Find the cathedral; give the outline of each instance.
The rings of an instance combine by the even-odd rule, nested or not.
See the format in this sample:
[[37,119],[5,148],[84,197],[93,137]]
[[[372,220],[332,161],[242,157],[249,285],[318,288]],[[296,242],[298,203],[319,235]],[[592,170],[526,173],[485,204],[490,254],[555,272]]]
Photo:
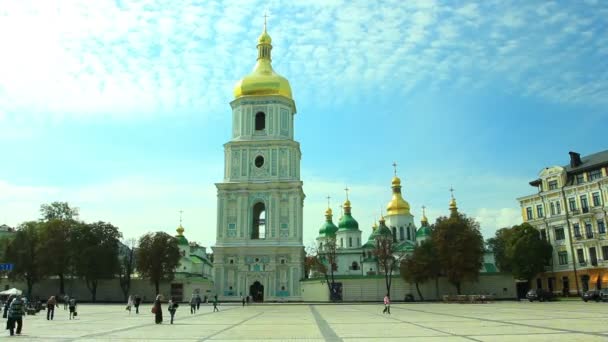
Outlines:
[[301,300],[300,280],[304,277],[303,210],[304,194],[300,177],[301,146],[294,139],[294,122],[296,107],[288,80],[275,72],[271,64],[272,40],[264,24],[264,29],[257,42],[257,61],[252,72],[237,82],[234,88],[234,100],[230,103],[232,110],[232,137],[224,146],[225,154],[224,181],[217,184],[217,236],[216,245],[212,247],[214,255],[214,274],[215,290],[220,300],[238,300],[242,296],[250,295],[254,301]]

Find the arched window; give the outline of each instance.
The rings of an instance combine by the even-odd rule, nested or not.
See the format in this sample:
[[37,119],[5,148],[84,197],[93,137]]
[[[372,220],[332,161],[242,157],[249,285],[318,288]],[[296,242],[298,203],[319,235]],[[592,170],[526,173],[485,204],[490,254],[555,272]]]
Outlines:
[[353,261],[351,267],[352,270],[359,270],[359,266],[357,262],[355,261]]
[[[401,241],[403,241],[405,237],[404,231],[404,227],[399,227],[400,242]],[[408,241],[410,238],[409,233],[409,229],[408,232]]]
[[343,238],[340,238],[340,247],[344,247]]
[[257,202],[253,207],[253,219],[251,235],[251,239],[265,239],[266,232],[265,219],[265,205],[261,202]]
[[349,247],[353,247],[352,243],[353,241],[352,242],[352,237],[349,237],[348,239],[348,243]]
[[261,112],[257,112],[255,116],[255,129],[256,131],[260,131],[265,129],[265,113]]
[[397,232],[396,227],[392,227],[392,229],[393,241],[397,241]]

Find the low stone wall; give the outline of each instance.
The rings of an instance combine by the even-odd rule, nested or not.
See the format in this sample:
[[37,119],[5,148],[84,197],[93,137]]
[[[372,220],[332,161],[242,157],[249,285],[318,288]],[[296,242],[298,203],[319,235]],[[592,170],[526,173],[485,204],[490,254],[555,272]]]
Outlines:
[[[335,282],[342,282],[343,301],[381,301],[386,293],[385,279],[381,276],[368,276],[364,277],[337,277]],[[480,276],[478,282],[463,282],[461,294],[479,295],[484,294],[491,294],[496,299],[516,299],[516,288],[515,281],[511,274],[487,274]],[[319,301],[324,302],[329,301],[329,291],[324,279],[308,279],[301,282],[303,301]],[[456,288],[448,282],[443,276],[439,281],[439,298],[436,294],[435,281],[420,284],[420,289],[424,300],[441,300],[444,295],[456,295]],[[406,295],[410,294],[414,296],[415,300],[420,300],[414,284],[406,283],[401,277],[393,277],[391,287],[391,298],[395,301],[403,301]]]

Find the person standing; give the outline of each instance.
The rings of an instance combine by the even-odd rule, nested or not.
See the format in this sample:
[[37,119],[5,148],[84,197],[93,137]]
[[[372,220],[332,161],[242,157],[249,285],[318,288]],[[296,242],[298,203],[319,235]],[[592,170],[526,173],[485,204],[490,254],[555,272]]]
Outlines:
[[155,323],[157,324],[161,324],[163,320],[162,314],[161,299],[162,298],[160,294],[158,294],[154,302],[153,306],[152,311],[155,315]]
[[196,298],[195,294],[192,294],[191,298],[189,302],[190,306],[191,314],[194,314],[196,311]]
[[219,312],[218,305],[218,300],[217,295],[215,295],[213,301],[213,312]]
[[383,311],[383,314],[386,313],[390,314],[390,299],[388,294],[386,294],[384,298],[384,303],[385,307]]
[[131,314],[132,307],[133,305],[133,298],[130,294],[127,301],[127,303],[126,310],[130,312],[128,313]]
[[70,297],[66,294],[65,296],[64,294],[63,300],[64,306],[64,310],[67,310],[68,308],[69,301]]
[[7,318],[8,316],[8,311],[11,303],[14,299],[14,295],[10,295],[4,305],[3,312],[3,318]]
[[15,333],[15,324],[17,325],[16,332],[17,335],[20,335],[22,330],[23,322],[22,318],[25,313],[25,308],[21,299],[20,296],[16,296],[12,301],[9,307],[7,317],[8,315],[8,320],[7,325],[12,337]]
[[248,294],[246,297],[246,304],[249,305],[250,303],[250,297]]
[[69,318],[70,320],[75,319],[76,315],[77,317],[76,306],[77,308],[77,303],[75,297],[73,297],[68,300],[69,316]]
[[241,296],[242,306],[245,307],[245,305],[246,301],[244,296],[243,296],[241,292]]
[[47,320],[53,320],[54,316],[54,311],[57,304],[57,302],[55,298],[55,296],[51,296],[47,301]]
[[197,293],[196,296],[196,309],[197,311],[201,308],[200,307],[202,301],[201,297],[199,293]]
[[139,307],[141,303],[141,298],[137,293],[134,298],[134,305],[136,310],[136,314],[140,313],[139,312]]
[[171,320],[170,319],[170,324],[173,324],[175,312],[179,305],[175,302],[173,297],[169,300],[168,305],[168,310],[170,314]]

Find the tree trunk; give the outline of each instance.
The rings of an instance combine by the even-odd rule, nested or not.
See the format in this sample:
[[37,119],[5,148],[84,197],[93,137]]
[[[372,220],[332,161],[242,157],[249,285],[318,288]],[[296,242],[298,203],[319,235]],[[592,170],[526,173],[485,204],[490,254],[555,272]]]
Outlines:
[[458,282],[455,282],[454,284],[456,288],[458,296],[459,295],[461,295],[461,284],[458,280]]
[[33,286],[33,282],[30,277],[26,278],[27,288],[27,294],[28,292],[27,298],[31,300],[32,296]]
[[424,299],[421,292],[419,287],[419,283],[417,281],[415,284],[417,292],[419,296],[421,301],[424,301]]
[[64,293],[65,295],[64,279],[64,275],[63,273],[59,273],[58,275],[59,279],[59,293],[63,295]]
[[439,300],[440,300],[439,291],[439,277],[435,277],[435,285],[436,299]]
[[159,281],[157,280],[154,281],[156,294],[157,295],[160,293],[159,288]]
[[98,285],[97,281],[93,281],[92,284],[91,290],[92,298],[92,302],[95,303],[96,301],[96,297],[97,285]]

